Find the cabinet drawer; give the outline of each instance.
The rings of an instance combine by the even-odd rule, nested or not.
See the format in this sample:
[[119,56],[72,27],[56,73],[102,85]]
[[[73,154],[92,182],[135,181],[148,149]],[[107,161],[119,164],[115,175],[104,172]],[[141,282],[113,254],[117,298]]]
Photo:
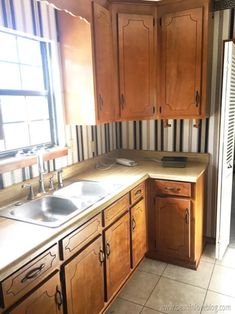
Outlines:
[[191,197],[191,183],[186,182],[168,181],[161,180],[158,180],[154,181],[156,191],[158,195],[169,195]]
[[110,224],[118,218],[123,213],[128,210],[129,206],[129,195],[127,194],[121,198],[110,206],[104,210],[104,222],[105,226],[106,226]]
[[91,241],[102,232],[102,218],[101,214],[99,214],[67,236],[62,240],[62,247],[63,259],[67,259],[73,255],[77,252],[88,243]]
[[131,204],[133,204],[138,200],[143,197],[144,197],[145,189],[145,183],[143,182],[137,186],[133,189],[132,188],[131,195]]
[[59,265],[58,247],[59,246],[55,245],[37,257],[32,261],[17,271],[2,282],[2,288],[4,303],[5,307],[7,308],[18,300],[37,285]]

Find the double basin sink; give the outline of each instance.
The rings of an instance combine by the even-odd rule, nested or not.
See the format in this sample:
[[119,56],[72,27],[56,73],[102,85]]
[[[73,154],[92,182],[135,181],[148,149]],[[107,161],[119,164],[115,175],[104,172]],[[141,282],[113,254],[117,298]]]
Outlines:
[[22,204],[18,202],[16,205],[0,210],[0,217],[8,218],[49,227],[57,227],[61,225],[107,196],[122,186],[120,184],[99,182],[95,181],[79,181],[57,191],[53,195],[49,195]]

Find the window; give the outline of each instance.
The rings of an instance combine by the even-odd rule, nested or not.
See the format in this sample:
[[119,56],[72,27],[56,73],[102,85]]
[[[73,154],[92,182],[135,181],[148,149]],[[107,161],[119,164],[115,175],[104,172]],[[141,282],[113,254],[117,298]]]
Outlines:
[[41,145],[52,145],[57,143],[56,130],[55,108],[53,101],[51,70],[51,43],[40,38],[31,36],[31,37],[26,36],[13,31],[4,30],[0,29],[0,154],[6,153],[10,153],[23,148],[29,148]]

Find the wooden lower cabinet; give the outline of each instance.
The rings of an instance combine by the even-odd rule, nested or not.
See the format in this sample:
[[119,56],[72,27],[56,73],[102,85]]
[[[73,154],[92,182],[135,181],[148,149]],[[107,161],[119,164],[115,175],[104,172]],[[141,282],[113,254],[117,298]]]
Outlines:
[[92,243],[64,267],[66,291],[67,311],[70,314],[95,314],[100,312],[104,306],[104,257],[102,241],[102,237],[100,237]]
[[147,249],[146,218],[145,201],[143,198],[142,200],[138,202],[135,206],[131,208],[131,225],[132,247],[132,267],[135,267],[145,255]]
[[13,314],[52,314],[56,314],[63,313],[63,303],[60,285],[60,280],[59,273],[57,273],[47,281],[35,291],[21,303],[16,307],[12,310],[7,313]]
[[129,212],[128,212],[105,231],[105,236],[106,268],[107,292],[107,302],[119,288],[128,276],[131,270],[130,259],[130,223]]
[[166,197],[167,198],[155,197],[155,215],[156,227],[156,247],[159,252],[173,257],[183,258],[190,258],[190,235],[191,223],[190,221],[191,217],[190,213],[191,209],[191,200],[187,199]]

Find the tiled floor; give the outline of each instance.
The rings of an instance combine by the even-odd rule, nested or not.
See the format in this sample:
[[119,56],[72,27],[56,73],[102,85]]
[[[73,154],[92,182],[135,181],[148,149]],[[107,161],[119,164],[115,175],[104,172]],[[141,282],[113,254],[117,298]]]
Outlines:
[[224,313],[235,314],[235,248],[228,248],[224,258],[221,262],[215,260],[214,253],[215,249],[213,245],[208,245],[205,250],[197,271],[192,270],[148,259],[145,259],[141,264],[106,312],[106,314],[133,314],[142,313],[146,314],[169,313],[181,313],[185,314],[198,313],[208,314],[215,313]]

